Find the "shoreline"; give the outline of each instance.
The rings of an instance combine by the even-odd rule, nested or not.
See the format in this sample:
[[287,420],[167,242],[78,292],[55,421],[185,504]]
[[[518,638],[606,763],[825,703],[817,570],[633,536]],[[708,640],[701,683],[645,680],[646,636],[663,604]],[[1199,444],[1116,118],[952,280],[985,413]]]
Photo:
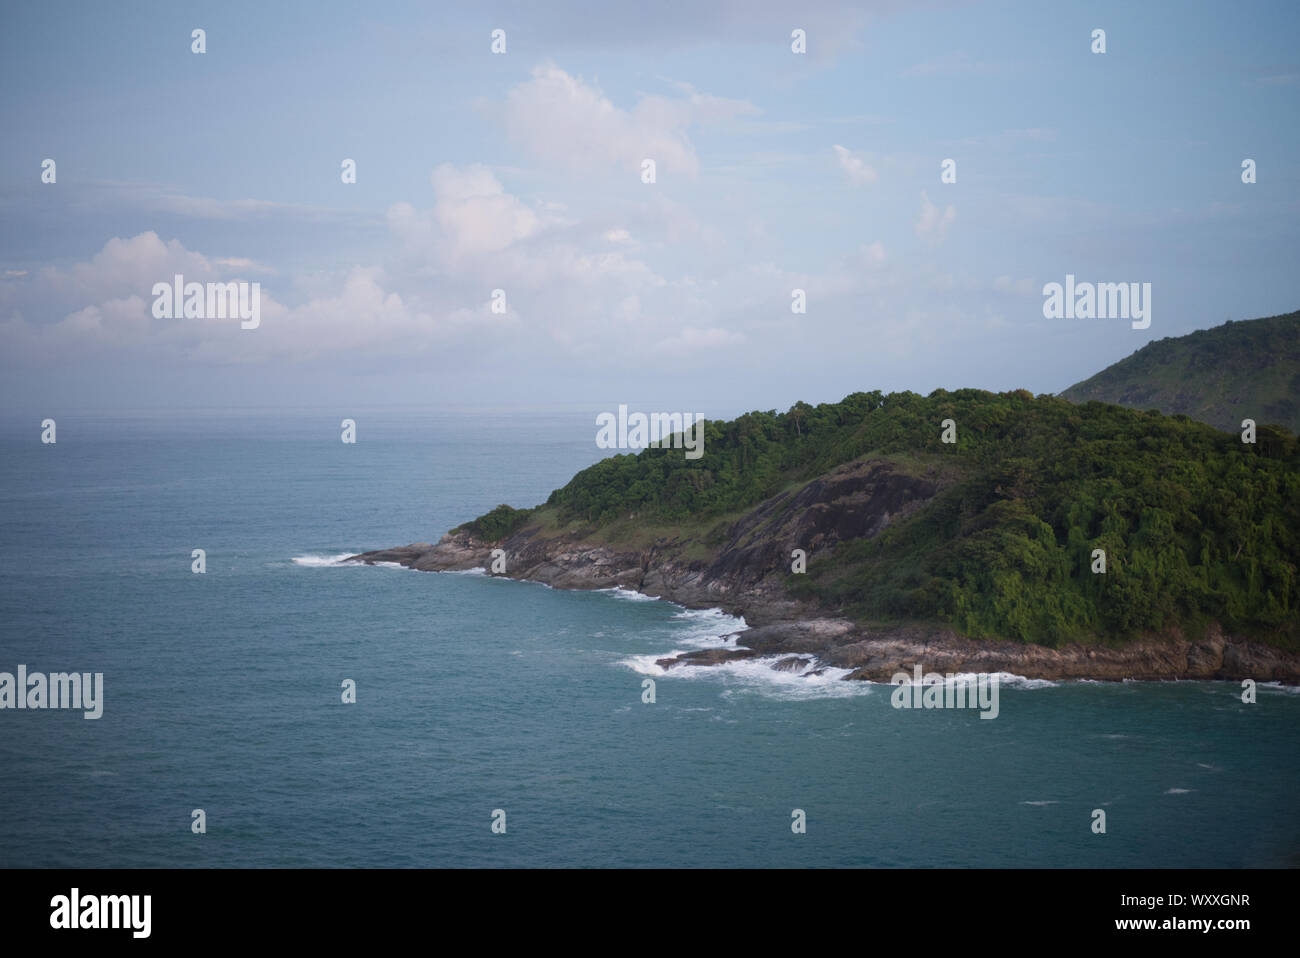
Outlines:
[[[691,609],[714,609],[744,620],[749,628],[718,637],[737,643],[714,649],[693,650],[657,660],[665,670],[687,665],[702,667],[761,657],[780,657],[771,667],[794,672],[793,657],[811,658],[814,665],[799,674],[812,676],[827,668],[848,669],[844,679],[889,683],[893,675],[920,665],[929,673],[1009,673],[1029,680],[1152,681],[1192,680],[1300,684],[1300,654],[1225,635],[1213,624],[1195,641],[1175,631],[1167,635],[1146,637],[1118,646],[1069,643],[1059,647],[964,637],[942,626],[920,623],[861,625],[787,599],[766,582],[742,583],[706,577],[700,568],[683,568],[669,560],[661,568],[649,565],[654,553],[624,552],[574,541],[517,534],[500,543],[484,543],[465,533],[447,534],[436,545],[424,542],[347,556],[341,563],[393,564],[418,571],[464,572],[476,568],[487,574],[569,590],[593,591],[620,588]],[[504,573],[487,573],[495,547],[507,547],[513,569]]]

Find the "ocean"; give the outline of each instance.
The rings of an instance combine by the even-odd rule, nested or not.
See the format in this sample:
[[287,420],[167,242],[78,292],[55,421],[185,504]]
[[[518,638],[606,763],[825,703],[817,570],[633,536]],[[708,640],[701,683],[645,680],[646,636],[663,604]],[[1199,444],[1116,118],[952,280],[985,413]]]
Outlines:
[[[344,554],[439,538],[447,529],[502,502],[530,506],[604,454],[595,447],[594,410],[247,411],[57,417],[57,443],[41,444],[39,420],[0,422],[0,670],[103,672],[103,717],[87,721],[79,710],[0,710],[0,867],[804,867],[1263,867],[1300,865],[1300,695],[1261,685],[1256,704],[1243,704],[1238,683],[1003,682],[997,719],[981,721],[978,710],[895,710],[888,686],[776,672],[760,661],[662,672],[655,658],[715,644],[745,624],[716,610],[689,610],[624,591],[569,592],[493,577],[338,564]],[[357,420],[357,443],[339,441],[344,417]],[[206,573],[192,573],[192,549],[206,550]],[[344,681],[355,682],[356,704],[340,701]],[[644,679],[655,680],[655,702],[643,702]],[[194,809],[203,809],[206,832],[192,831]],[[1105,811],[1106,832],[1094,833],[1095,809]],[[800,809],[807,831],[791,829]]]

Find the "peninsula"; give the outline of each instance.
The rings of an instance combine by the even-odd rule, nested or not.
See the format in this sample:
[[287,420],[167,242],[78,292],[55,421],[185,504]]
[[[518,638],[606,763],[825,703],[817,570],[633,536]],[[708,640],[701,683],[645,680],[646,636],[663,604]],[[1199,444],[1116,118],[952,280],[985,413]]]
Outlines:
[[505,575],[567,589],[627,588],[693,608],[719,607],[751,625],[733,643],[660,661],[665,668],[775,655],[774,667],[833,666],[849,670],[847,678],[883,681],[918,662],[944,672],[1005,672],[1045,679],[1217,679],[1300,682],[1300,443],[1286,428],[1261,423],[1249,438],[1177,415],[1027,393],[965,389],[930,393],[855,393],[836,403],[746,414],[732,421],[706,423],[703,456],[690,460],[670,444],[607,458],[584,470],[535,509],[503,505],[448,532],[438,541],[363,553],[348,561],[397,563],[420,571],[491,569],[495,559]]

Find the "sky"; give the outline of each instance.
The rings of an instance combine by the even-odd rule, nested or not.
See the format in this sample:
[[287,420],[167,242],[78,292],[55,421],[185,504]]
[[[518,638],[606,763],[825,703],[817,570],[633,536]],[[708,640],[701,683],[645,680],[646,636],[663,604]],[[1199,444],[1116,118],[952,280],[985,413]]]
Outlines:
[[[6,3],[0,13],[0,397],[5,414],[272,407],[330,411],[377,405],[634,407],[715,414],[835,401],[852,392],[975,388],[1056,393],[1158,338],[1300,308],[1300,5],[1293,2],[1052,3],[606,0],[580,3]],[[1044,317],[1044,284],[1076,281],[1151,283],[1151,321]],[[185,281],[259,283],[261,324],[252,330],[227,317],[156,317],[154,284]],[[1243,160],[1255,160],[1255,183],[1243,183]],[[943,182],[943,161],[954,160],[955,182]]]

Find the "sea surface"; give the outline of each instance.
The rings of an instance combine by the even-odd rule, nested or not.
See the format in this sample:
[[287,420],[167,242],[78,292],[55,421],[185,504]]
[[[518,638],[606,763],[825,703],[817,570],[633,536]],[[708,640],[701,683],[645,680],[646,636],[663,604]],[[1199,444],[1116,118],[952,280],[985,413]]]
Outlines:
[[[502,502],[531,506],[598,457],[593,411],[383,409],[328,415],[295,410],[59,417],[56,444],[41,444],[38,421],[0,422],[0,670],[103,672],[104,716],[87,721],[79,711],[0,710],[0,867],[291,866],[458,867],[466,866],[1243,867],[1300,865],[1300,695],[1267,685],[1248,706],[1237,683],[1003,683],[997,719],[980,720],[978,710],[894,710],[888,686],[776,672],[759,662],[661,672],[656,657],[717,644],[744,621],[619,591],[573,592],[486,576],[338,565],[342,554],[428,540]],[[357,443],[340,442],[340,418],[357,419]],[[206,549],[206,574],[192,573],[192,549]],[[192,833],[192,810],[204,809],[207,833]],[[356,682],[356,704],[341,703],[341,684]],[[1105,811],[1106,833],[1093,833],[1094,809]],[[644,679],[655,680],[655,702],[643,703]],[[804,811],[806,834],[792,831],[795,809]],[[492,831],[495,810],[505,812],[505,833]]]

